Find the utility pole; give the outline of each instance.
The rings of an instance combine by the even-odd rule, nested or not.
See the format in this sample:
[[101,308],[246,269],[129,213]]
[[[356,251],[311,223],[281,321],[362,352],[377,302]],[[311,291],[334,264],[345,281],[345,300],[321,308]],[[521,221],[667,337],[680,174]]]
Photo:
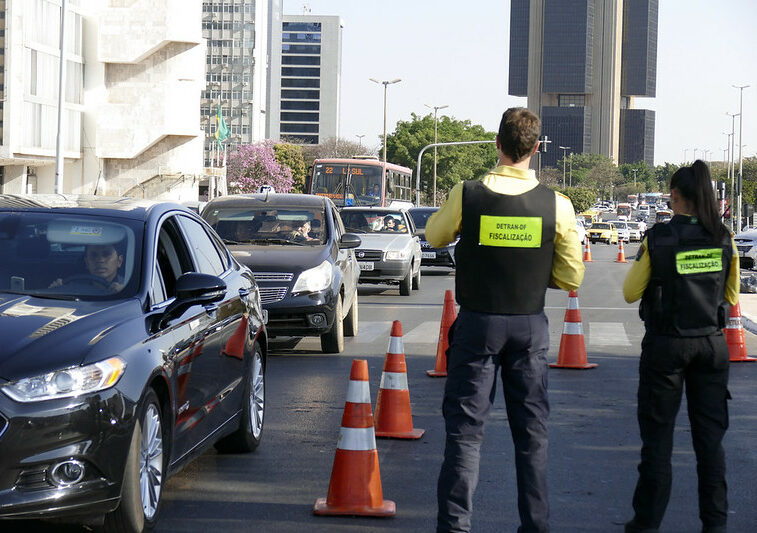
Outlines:
[[362,148],[362,138],[366,135],[362,134],[356,134],[356,136],[359,140],[359,147]]
[[438,106],[431,106],[427,104],[423,104],[427,107],[434,110],[434,148],[433,171],[433,206],[436,207],[437,203],[437,141],[437,114],[438,110],[443,109],[448,107],[448,105]]
[[65,92],[65,67],[66,63],[65,56],[65,32],[66,24],[65,19],[67,8],[67,0],[62,0],[60,11],[60,52],[59,65],[58,88],[57,125],[55,167],[55,184],[54,192],[57,194],[63,194],[64,164],[64,160],[62,152],[62,136],[63,138],[62,126],[63,108],[65,100],[64,96]]
[[374,78],[369,78],[369,80],[373,82],[384,86],[383,113],[383,161],[385,164],[387,160],[386,151],[386,131],[387,109],[387,85],[398,83],[402,80],[400,78],[389,81],[380,81]]
[[733,87],[739,89],[740,95],[739,121],[740,125],[739,130],[739,170],[737,184],[737,219],[739,222],[738,232],[741,228],[742,202],[742,168],[743,163],[742,154],[742,142],[743,120],[743,89],[749,87],[749,85],[737,86],[733,84]]
[[740,228],[738,228],[734,221],[735,217],[735,203],[736,199],[735,194],[734,171],[734,156],[735,118],[739,114],[726,112],[726,114],[732,118],[732,131],[730,135],[730,146],[729,169],[730,178],[731,184],[730,211],[731,231],[737,233]]
[[639,169],[634,168],[630,170],[633,172],[634,184],[634,190],[636,187],[636,178],[638,170]]
[[563,150],[563,158],[562,162],[563,170],[563,188],[567,187],[566,186],[566,152],[572,148],[570,147],[559,146],[558,148]]
[[544,136],[540,137],[539,141],[540,143],[539,147],[538,170],[537,179],[541,180],[540,179],[541,167],[541,154],[542,152],[546,153],[548,144],[552,143],[552,141],[548,140],[548,136],[544,135]]

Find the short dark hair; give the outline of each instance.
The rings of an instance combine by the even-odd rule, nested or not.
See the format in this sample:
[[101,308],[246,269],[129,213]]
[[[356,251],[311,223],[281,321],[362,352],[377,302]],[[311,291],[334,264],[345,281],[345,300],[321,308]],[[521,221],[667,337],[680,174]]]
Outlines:
[[517,163],[530,154],[538,142],[541,130],[541,122],[538,116],[524,107],[508,108],[503,114],[499,128],[498,137],[501,151],[513,161]]

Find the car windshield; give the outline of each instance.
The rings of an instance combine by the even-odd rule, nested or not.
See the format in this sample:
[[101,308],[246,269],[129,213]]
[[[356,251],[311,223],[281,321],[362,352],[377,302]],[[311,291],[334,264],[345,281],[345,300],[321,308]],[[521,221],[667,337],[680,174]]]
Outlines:
[[629,222],[628,225],[629,228],[634,230],[638,230],[640,227],[638,223]]
[[614,226],[618,229],[626,229],[626,223],[622,221],[617,221],[619,222],[613,222]]
[[341,215],[342,219],[347,231],[358,233],[408,233],[409,231],[405,224],[401,213],[392,211],[372,210],[342,210]]
[[592,226],[592,230],[593,229],[605,230],[610,229],[610,225],[606,223],[596,223]]
[[326,242],[327,232],[325,225],[325,211],[322,207],[310,206],[280,206],[264,205],[251,207],[210,208],[203,213],[203,217],[216,231],[226,244],[261,244],[306,245],[311,246],[322,245]]
[[428,220],[438,209],[411,209],[408,211],[415,225],[419,229],[425,229]]
[[141,223],[120,218],[62,213],[0,212],[0,291],[55,299],[92,300],[130,298],[136,294],[140,277],[142,241]]

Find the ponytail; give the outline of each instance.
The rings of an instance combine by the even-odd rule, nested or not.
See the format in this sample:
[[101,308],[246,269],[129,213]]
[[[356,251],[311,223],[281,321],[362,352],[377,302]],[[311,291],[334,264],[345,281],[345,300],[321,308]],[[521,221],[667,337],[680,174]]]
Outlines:
[[696,215],[707,232],[713,236],[714,242],[719,243],[727,236],[728,230],[721,221],[711,182],[711,178],[708,166],[702,160],[697,160],[689,167],[682,167],[671,176],[670,189],[677,189],[680,194],[694,206]]

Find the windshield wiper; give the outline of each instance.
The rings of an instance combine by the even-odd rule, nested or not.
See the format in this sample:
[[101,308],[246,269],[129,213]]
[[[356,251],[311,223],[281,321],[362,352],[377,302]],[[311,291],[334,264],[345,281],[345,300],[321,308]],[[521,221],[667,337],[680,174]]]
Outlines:
[[234,240],[228,239],[222,239],[223,243],[229,245],[234,245],[243,244],[242,242]]
[[36,297],[48,299],[63,300],[74,301],[78,301],[80,297],[78,296],[62,293],[55,293],[40,291],[9,291],[7,290],[2,292],[19,295]]
[[299,246],[303,246],[305,244],[296,241],[280,238],[264,238],[266,239],[260,238],[262,239],[251,239],[250,241],[251,243],[272,244],[290,244]]

